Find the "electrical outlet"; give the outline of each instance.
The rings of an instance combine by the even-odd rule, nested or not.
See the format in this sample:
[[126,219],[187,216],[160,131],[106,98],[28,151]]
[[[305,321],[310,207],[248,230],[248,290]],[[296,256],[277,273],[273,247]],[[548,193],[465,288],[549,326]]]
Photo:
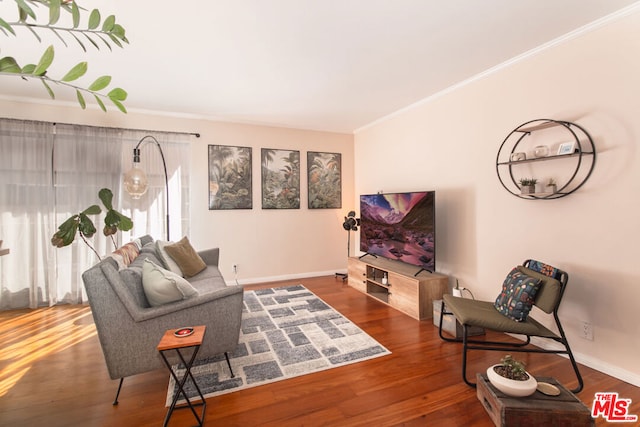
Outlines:
[[593,341],[594,337],[593,336],[593,329],[591,324],[587,322],[582,322],[581,327],[581,337],[586,340]]

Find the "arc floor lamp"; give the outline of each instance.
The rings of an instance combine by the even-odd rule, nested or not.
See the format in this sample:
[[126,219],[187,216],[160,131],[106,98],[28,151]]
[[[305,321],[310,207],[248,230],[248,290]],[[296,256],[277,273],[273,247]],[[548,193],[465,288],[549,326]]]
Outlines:
[[161,157],[163,166],[165,179],[166,221],[166,238],[168,242],[170,238],[169,191],[167,170],[165,158],[160,144],[156,138],[148,134],[141,139],[133,150],[133,168],[124,175],[124,184],[126,192],[134,199],[138,199],[148,191],[148,180],[146,174],[140,167],[140,146],[147,140],[154,143],[158,149]]

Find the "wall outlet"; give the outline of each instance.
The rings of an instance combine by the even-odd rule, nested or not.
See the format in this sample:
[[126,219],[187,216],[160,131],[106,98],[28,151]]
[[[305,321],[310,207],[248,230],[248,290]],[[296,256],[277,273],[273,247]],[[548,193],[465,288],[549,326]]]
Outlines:
[[582,322],[580,331],[581,335],[582,338],[591,341],[593,341],[594,337],[593,336],[593,329],[591,324],[587,322]]

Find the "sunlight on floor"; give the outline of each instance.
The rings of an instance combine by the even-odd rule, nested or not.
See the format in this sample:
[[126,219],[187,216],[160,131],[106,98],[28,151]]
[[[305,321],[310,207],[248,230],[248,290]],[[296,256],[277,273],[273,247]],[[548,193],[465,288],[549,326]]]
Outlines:
[[96,335],[96,329],[91,317],[91,312],[89,306],[69,306],[25,311],[16,315],[15,312],[0,313],[0,397],[5,395],[29,370],[32,365],[41,359],[53,354],[59,352]]

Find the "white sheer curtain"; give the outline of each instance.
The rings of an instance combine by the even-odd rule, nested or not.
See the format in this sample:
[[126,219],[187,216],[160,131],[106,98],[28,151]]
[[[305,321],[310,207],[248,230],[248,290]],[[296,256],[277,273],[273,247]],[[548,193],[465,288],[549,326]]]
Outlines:
[[2,288],[0,295],[0,308],[36,306],[55,297],[53,286],[56,273],[50,269],[48,260],[54,256],[54,248],[47,242],[55,229],[52,163],[53,145],[53,125],[47,123],[0,120],[0,189],[0,238],[3,242],[3,247],[10,248],[10,254],[0,257],[0,284]]
[[[151,185],[147,194],[135,202],[122,189],[122,176],[131,167],[133,146],[147,133],[107,128],[0,119],[0,189],[0,239],[4,240],[3,247],[10,247],[11,253],[0,258],[0,309],[34,307],[62,303],[78,303],[83,301],[82,272],[99,260],[78,236],[72,245],[58,249],[51,245],[50,239],[64,220],[95,203],[105,210],[98,196],[99,188],[110,188],[114,194],[114,208],[134,219],[134,229],[128,233],[118,233],[118,245],[144,234],[150,234],[157,238],[165,238],[165,203],[164,174],[159,153],[156,147],[142,147],[142,166],[149,176]],[[153,133],[162,145],[170,178],[171,226],[172,240],[186,234],[189,214],[188,177],[190,136],[179,134]],[[91,218],[98,230],[90,242],[101,256],[114,250],[113,243],[102,234],[104,213]]]

